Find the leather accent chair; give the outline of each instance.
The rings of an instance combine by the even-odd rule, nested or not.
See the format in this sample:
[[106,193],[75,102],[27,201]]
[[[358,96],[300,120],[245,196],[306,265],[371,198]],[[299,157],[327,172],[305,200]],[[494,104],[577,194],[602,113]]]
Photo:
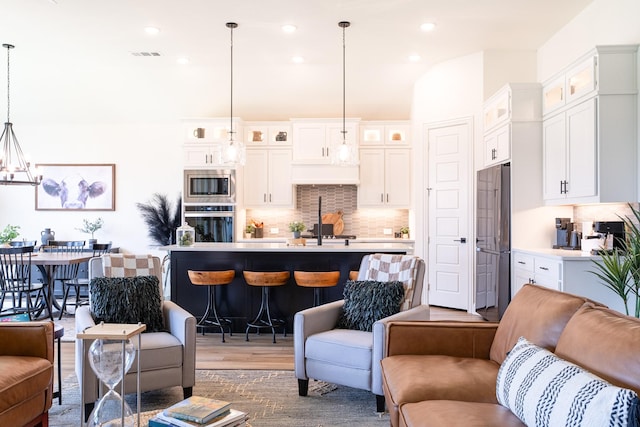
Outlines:
[[[385,324],[392,320],[429,320],[429,305],[421,305],[421,299],[425,269],[425,260],[409,255],[404,255],[399,262],[415,261],[414,267],[409,273],[415,287],[410,308],[374,323],[372,332],[335,328],[343,311],[344,299],[304,310],[295,314],[294,321],[294,356],[295,374],[298,379],[299,396],[307,396],[309,378],[371,391],[376,397],[377,412],[383,412],[385,408],[380,364],[385,352]],[[368,280],[371,276],[370,264],[374,256],[381,254],[364,256],[358,274],[358,280]]]
[[[151,332],[142,334],[140,355],[141,359],[140,392],[176,386],[182,386],[184,398],[190,397],[195,383],[196,321],[195,317],[172,301],[163,300],[162,307],[165,327],[169,332]],[[75,370],[77,377],[83,381],[84,391],[85,418],[89,416],[99,396],[99,381],[90,366],[87,352],[93,340],[76,340]],[[89,327],[95,325],[89,306],[82,306],[77,309],[75,316],[76,332],[80,332]],[[102,259],[109,254],[89,260],[89,278],[103,277]],[[137,361],[132,366],[125,378],[125,393],[132,393],[136,391],[136,377]],[[153,275],[158,276],[161,296],[162,294],[162,271],[160,259],[153,256]],[[138,340],[133,338],[132,342],[137,348]]]
[[53,383],[54,333],[54,324],[51,320],[40,322],[0,322],[0,426],[48,426],[48,411],[52,404]]

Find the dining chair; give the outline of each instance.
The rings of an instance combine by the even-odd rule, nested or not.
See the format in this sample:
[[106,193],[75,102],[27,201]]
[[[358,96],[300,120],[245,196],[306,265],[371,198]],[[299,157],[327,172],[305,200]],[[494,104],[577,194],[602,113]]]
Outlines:
[[[50,298],[53,302],[56,308],[60,307],[55,300],[56,296],[55,290],[57,281],[61,283],[60,287],[61,291],[60,295],[64,295],[64,281],[77,279],[80,265],[75,263],[70,264],[55,266],[52,276],[51,284],[49,282],[47,291],[51,293]],[[83,251],[85,243],[85,241],[63,240],[50,240],[46,246],[42,249],[46,252],[71,253],[79,253]]]
[[[38,301],[44,300],[44,283],[32,283],[31,266],[31,259],[34,246],[20,246],[12,247],[0,248],[0,307],[4,307],[5,298],[10,295],[12,300],[12,307],[2,310],[3,311],[11,310],[14,313],[28,313],[30,321],[37,318],[42,309],[37,304]],[[47,306],[49,316],[53,321],[51,307]],[[22,296],[26,297],[25,306],[22,306]]]
[[[88,278],[82,278],[78,277],[78,271],[76,271],[76,277],[74,278],[63,280],[63,301],[60,309],[59,320],[60,320],[67,309],[67,305],[75,305],[74,313],[66,313],[71,314],[75,314],[75,310],[81,305],[89,304],[88,289],[90,281]],[[92,245],[93,253],[92,257],[98,257],[110,251],[111,249],[111,243],[100,244],[99,242]],[[72,302],[68,300],[69,293],[72,288],[74,290],[75,300]],[[82,288],[86,290],[84,298],[81,292]],[[78,270],[80,264],[76,264],[76,270]]]

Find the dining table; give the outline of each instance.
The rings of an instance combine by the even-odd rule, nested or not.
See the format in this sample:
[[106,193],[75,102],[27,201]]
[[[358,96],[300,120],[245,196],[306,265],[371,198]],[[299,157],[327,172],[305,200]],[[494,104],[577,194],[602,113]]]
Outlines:
[[54,289],[55,285],[55,274],[56,270],[59,266],[77,264],[89,261],[93,256],[93,252],[33,252],[31,258],[31,264],[39,269],[43,277],[43,282],[45,286],[45,308],[49,311],[50,317],[53,316],[52,310],[54,307],[59,310],[61,308],[55,297]]

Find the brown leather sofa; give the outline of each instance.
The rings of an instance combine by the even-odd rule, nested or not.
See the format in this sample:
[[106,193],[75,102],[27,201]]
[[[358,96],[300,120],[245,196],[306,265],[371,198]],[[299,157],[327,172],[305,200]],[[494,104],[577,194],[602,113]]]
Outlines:
[[54,330],[54,322],[0,322],[0,426],[48,426],[48,411],[52,403],[54,340],[53,336]]
[[579,365],[614,384],[640,392],[640,321],[585,300],[584,298],[532,285],[525,285],[512,301],[499,324],[483,322],[390,322],[387,326],[387,356],[382,361],[383,386],[392,426],[424,427],[435,426],[524,426],[522,422],[505,407],[498,404],[496,396],[496,381],[499,367],[520,336],[555,353],[559,357]]

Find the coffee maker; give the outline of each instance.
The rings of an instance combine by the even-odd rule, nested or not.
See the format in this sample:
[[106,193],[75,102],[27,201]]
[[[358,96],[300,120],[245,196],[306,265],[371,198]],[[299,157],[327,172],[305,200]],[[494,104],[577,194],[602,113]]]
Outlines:
[[596,221],[594,224],[594,231],[599,234],[607,237],[606,241],[607,243],[605,249],[615,249],[613,248],[623,249],[625,237],[625,226],[623,221]]
[[554,249],[560,249],[569,247],[570,241],[570,237],[573,230],[573,223],[571,222],[571,218],[555,218],[556,236],[556,242],[553,246]]

